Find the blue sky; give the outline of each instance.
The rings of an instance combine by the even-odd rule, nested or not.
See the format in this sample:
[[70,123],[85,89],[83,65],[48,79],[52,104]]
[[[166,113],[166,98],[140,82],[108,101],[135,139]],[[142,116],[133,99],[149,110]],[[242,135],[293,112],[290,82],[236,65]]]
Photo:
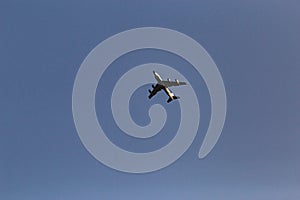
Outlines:
[[[300,96],[299,92],[300,82],[300,40],[299,11],[300,5],[298,1],[257,0],[253,1],[176,1],[69,1],[5,0],[0,2],[0,134],[0,198],[8,200],[23,199],[63,199],[184,199],[249,199],[266,200],[299,199],[300,175],[299,142]],[[198,91],[197,95],[201,102],[201,120],[199,132],[193,144],[183,156],[171,166],[155,172],[146,174],[129,174],[113,170],[105,166],[91,156],[82,144],[75,129],[72,114],[72,89],[76,74],[83,60],[96,45],[110,36],[125,30],[146,26],[155,26],[173,29],[184,33],[199,42],[208,52],[216,63],[223,78],[226,89],[228,108],[226,122],[219,141],[211,153],[203,160],[198,159],[197,154],[205,132],[209,118],[209,98],[202,79],[187,68],[188,64],[176,56],[157,51],[141,51],[126,55],[113,63],[103,80],[115,74],[107,88],[100,88],[96,99],[101,99],[101,91],[113,87],[114,80],[121,76],[120,66],[124,66],[124,70],[144,62],[161,62],[175,67],[184,73],[188,74]],[[145,109],[142,99],[147,87],[141,87],[132,98],[131,113],[138,124],[147,123],[148,118],[141,113],[137,113],[135,109]],[[162,145],[172,136],[159,136],[162,140],[154,138],[146,146],[138,141],[133,150],[142,151]],[[126,148],[126,139],[120,135],[111,137],[114,142]],[[97,102],[98,115],[109,115],[109,109]],[[178,108],[178,102],[173,103],[174,110],[167,108],[171,121],[177,118],[171,114]],[[164,104],[167,97],[160,93],[154,101]],[[106,124],[108,130],[115,128],[112,120],[108,116]],[[167,123],[165,128],[171,131],[172,127]]]

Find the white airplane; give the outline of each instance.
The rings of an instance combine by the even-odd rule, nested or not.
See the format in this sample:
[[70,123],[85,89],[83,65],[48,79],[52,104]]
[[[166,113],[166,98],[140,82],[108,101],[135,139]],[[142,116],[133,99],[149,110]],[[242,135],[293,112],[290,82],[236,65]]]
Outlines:
[[170,81],[172,80],[168,79],[165,81],[162,80],[160,76],[157,72],[153,71],[154,76],[157,81],[157,83],[154,87],[153,83],[152,86],[153,90],[151,91],[150,89],[148,90],[150,94],[149,94],[148,98],[150,99],[158,92],[162,89],[164,90],[169,97],[169,100],[168,98],[167,103],[169,103],[173,100],[175,99],[179,99],[180,97],[174,95],[168,87],[175,86],[186,85],[186,82],[179,82],[176,78],[175,81]]

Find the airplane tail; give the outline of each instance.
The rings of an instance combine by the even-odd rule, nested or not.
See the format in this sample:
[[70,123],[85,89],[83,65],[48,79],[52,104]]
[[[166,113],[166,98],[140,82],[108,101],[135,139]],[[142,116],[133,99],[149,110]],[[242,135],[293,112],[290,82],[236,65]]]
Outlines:
[[150,89],[148,90],[149,94],[148,98],[151,99],[153,95],[152,96],[152,91]]
[[168,98],[167,103],[169,103],[173,100],[181,98],[179,96],[175,96],[175,95],[171,98],[170,96],[169,99]]

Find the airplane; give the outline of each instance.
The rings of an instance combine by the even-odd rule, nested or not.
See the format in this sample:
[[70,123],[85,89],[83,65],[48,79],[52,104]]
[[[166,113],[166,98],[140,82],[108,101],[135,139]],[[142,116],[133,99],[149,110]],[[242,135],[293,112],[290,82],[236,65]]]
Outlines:
[[156,86],[155,84],[155,87],[153,83],[152,86],[153,90],[151,91],[150,89],[148,90],[150,94],[149,94],[148,98],[150,99],[158,92],[163,89],[165,92],[169,97],[169,98],[167,101],[167,103],[169,103],[173,100],[178,99],[181,97],[175,96],[175,94],[171,92],[171,90],[167,87],[175,86],[186,85],[186,82],[179,82],[176,78],[175,81],[171,81],[170,79],[165,80],[167,81],[162,80],[162,79],[158,73],[154,71],[153,72],[154,76],[157,82]]

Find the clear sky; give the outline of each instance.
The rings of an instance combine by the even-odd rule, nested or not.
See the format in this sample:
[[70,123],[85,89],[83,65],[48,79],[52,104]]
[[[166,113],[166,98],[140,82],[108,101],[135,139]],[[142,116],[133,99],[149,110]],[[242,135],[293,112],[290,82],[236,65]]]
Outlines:
[[[171,1],[76,1],[1,0],[0,6],[0,199],[15,200],[117,199],[192,199],[265,200],[300,199],[300,144],[300,55],[300,2],[295,0],[282,1],[278,0],[267,0],[241,1],[237,0]],[[226,87],[228,108],[226,122],[220,139],[211,153],[204,160],[199,160],[197,156],[210,116],[210,105],[207,90],[201,77],[194,75],[185,61],[176,56],[163,52],[151,50],[133,52],[120,58],[109,67],[102,79],[108,85],[98,88],[96,98],[97,115],[107,130],[116,134],[108,136],[115,143],[124,148],[137,152],[151,150],[161,147],[171,139],[172,135],[159,134],[150,140],[142,141],[132,140],[116,130],[109,107],[109,96],[114,83],[125,71],[136,65],[151,62],[163,63],[172,66],[188,76],[198,92],[196,96],[200,99],[201,115],[200,128],[196,138],[186,153],[172,165],[156,172],[145,174],[129,174],[110,169],[92,157],[81,143],[74,124],[72,114],[72,89],[76,74],[83,60],[93,48],[108,37],[125,30],[146,26],[153,26],[169,28],[182,32],[196,40],[207,50],[218,66]],[[153,101],[144,100],[149,85],[137,90],[132,98],[130,110],[134,120],[139,124],[144,125],[148,123],[147,108],[154,103],[162,103],[169,113],[165,129],[169,131],[174,129],[171,122],[178,121],[178,102],[166,105],[166,96],[162,93],[157,95]]]

